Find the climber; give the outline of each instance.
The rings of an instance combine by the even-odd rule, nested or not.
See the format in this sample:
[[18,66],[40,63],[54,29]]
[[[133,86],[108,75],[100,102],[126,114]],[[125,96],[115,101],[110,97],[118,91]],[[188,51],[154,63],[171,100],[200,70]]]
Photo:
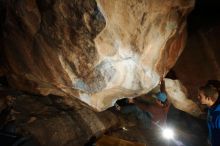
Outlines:
[[212,146],[220,146],[220,139],[219,141],[220,135],[220,99],[218,89],[211,84],[206,84],[206,85],[199,88],[198,95],[198,99],[199,99],[201,104],[205,105],[208,107],[207,124],[208,124],[209,136],[208,140],[211,145]]
[[[136,99],[135,104],[139,107],[144,111],[147,111],[151,116],[151,121],[155,124],[151,126],[157,126],[159,125],[161,127],[167,126],[166,125],[167,114],[169,109],[170,104],[167,98],[167,93],[161,90],[155,93],[150,93],[142,97]],[[149,101],[149,99],[152,99],[152,101]]]
[[157,124],[161,126],[164,126],[166,119],[169,106],[169,103],[166,94],[162,88],[162,87],[164,83],[162,80],[160,87],[161,87],[161,90],[156,93],[150,93],[138,98],[132,99],[124,99],[120,101],[117,101],[115,105],[117,109],[121,111],[121,113],[125,114],[129,114],[134,115],[144,128],[152,128],[152,122]]

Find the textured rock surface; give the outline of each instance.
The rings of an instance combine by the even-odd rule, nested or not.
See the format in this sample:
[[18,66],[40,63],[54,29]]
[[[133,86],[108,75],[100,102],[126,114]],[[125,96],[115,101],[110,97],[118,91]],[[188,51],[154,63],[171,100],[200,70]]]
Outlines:
[[17,128],[17,132],[25,136],[32,136],[38,143],[39,141],[39,146],[82,146],[89,141],[91,137],[98,137],[108,130],[119,125],[119,119],[114,114],[109,111],[99,112],[95,112],[89,109],[84,107],[79,109],[70,108],[66,106],[59,102],[59,98],[53,97],[46,97],[26,95],[22,95],[18,96],[14,104],[13,109],[11,115],[14,119],[14,122]]
[[174,106],[175,107],[180,110],[185,112],[188,113],[193,116],[198,117],[202,115],[202,112],[199,107],[196,103],[192,101],[188,95],[187,89],[183,86],[181,82],[178,80],[165,79],[165,83],[166,87],[165,88],[168,95],[168,97],[171,102]]
[[65,100],[69,105],[73,105],[77,98],[97,110],[103,110],[111,106],[117,98],[128,97],[133,97],[147,92],[153,88],[158,84],[160,77],[165,75],[170,68],[174,65],[184,46],[186,36],[185,29],[187,15],[193,7],[195,0],[122,0],[118,1],[108,0],[88,0],[84,1],[72,0],[62,0],[58,1],[54,0],[22,0],[18,1],[8,0],[1,1],[4,12],[6,16],[2,22],[4,47],[0,48],[4,59],[5,67],[8,72],[8,77],[10,84],[18,89],[25,90],[29,92],[38,93],[45,95],[51,94],[63,96]]

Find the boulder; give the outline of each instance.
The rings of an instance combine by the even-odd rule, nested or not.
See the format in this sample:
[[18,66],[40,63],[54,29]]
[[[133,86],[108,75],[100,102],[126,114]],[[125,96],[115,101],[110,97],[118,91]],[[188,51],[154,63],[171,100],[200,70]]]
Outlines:
[[7,77],[10,85],[17,89],[39,94],[46,95],[52,94],[64,97],[65,101],[68,105],[73,105],[80,100],[99,112],[112,106],[117,99],[127,97],[134,97],[148,92],[158,84],[161,76],[165,76],[171,67],[172,68],[184,48],[186,37],[186,20],[188,13],[192,10],[195,0],[122,0],[118,1],[110,0],[86,0],[82,1],[74,0],[21,0],[17,1],[7,0],[2,0],[1,3],[6,17],[2,17],[2,39],[5,46],[1,48],[4,64],[4,69],[7,70]]
[[178,80],[167,79],[169,78],[165,79],[165,88],[168,95],[168,98],[174,106],[175,107],[180,110],[185,112],[191,115],[196,117],[200,117],[203,113],[197,103],[192,100],[192,98],[188,97],[188,93],[186,87]]

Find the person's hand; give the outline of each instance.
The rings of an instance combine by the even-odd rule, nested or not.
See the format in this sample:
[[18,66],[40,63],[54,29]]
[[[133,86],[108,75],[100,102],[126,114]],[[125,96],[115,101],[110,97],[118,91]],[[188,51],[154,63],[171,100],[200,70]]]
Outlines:
[[164,106],[161,101],[156,99],[157,106],[158,104],[161,108],[162,107]]
[[164,80],[163,79],[163,76],[160,76],[160,81]]
[[161,85],[164,81],[164,77],[162,75],[160,78],[160,83]]
[[116,109],[116,110],[120,111],[121,109],[121,108],[116,102],[115,105],[114,105]]
[[128,98],[128,103],[134,103],[134,99],[132,98]]

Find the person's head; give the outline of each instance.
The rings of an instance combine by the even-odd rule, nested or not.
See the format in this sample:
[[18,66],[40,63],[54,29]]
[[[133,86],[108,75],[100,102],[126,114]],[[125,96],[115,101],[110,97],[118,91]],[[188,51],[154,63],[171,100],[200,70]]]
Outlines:
[[155,96],[157,104],[164,107],[165,106],[167,105],[167,97],[166,93],[162,92],[160,92],[156,93],[156,96]]
[[201,104],[208,105],[206,106],[210,107],[217,101],[219,94],[217,88],[214,88],[216,87],[209,85],[205,85],[207,86],[203,86],[199,88],[198,95],[198,99],[200,100]]
[[206,86],[213,86],[218,89],[219,92],[220,90],[220,81],[218,80],[208,80],[206,84]]

